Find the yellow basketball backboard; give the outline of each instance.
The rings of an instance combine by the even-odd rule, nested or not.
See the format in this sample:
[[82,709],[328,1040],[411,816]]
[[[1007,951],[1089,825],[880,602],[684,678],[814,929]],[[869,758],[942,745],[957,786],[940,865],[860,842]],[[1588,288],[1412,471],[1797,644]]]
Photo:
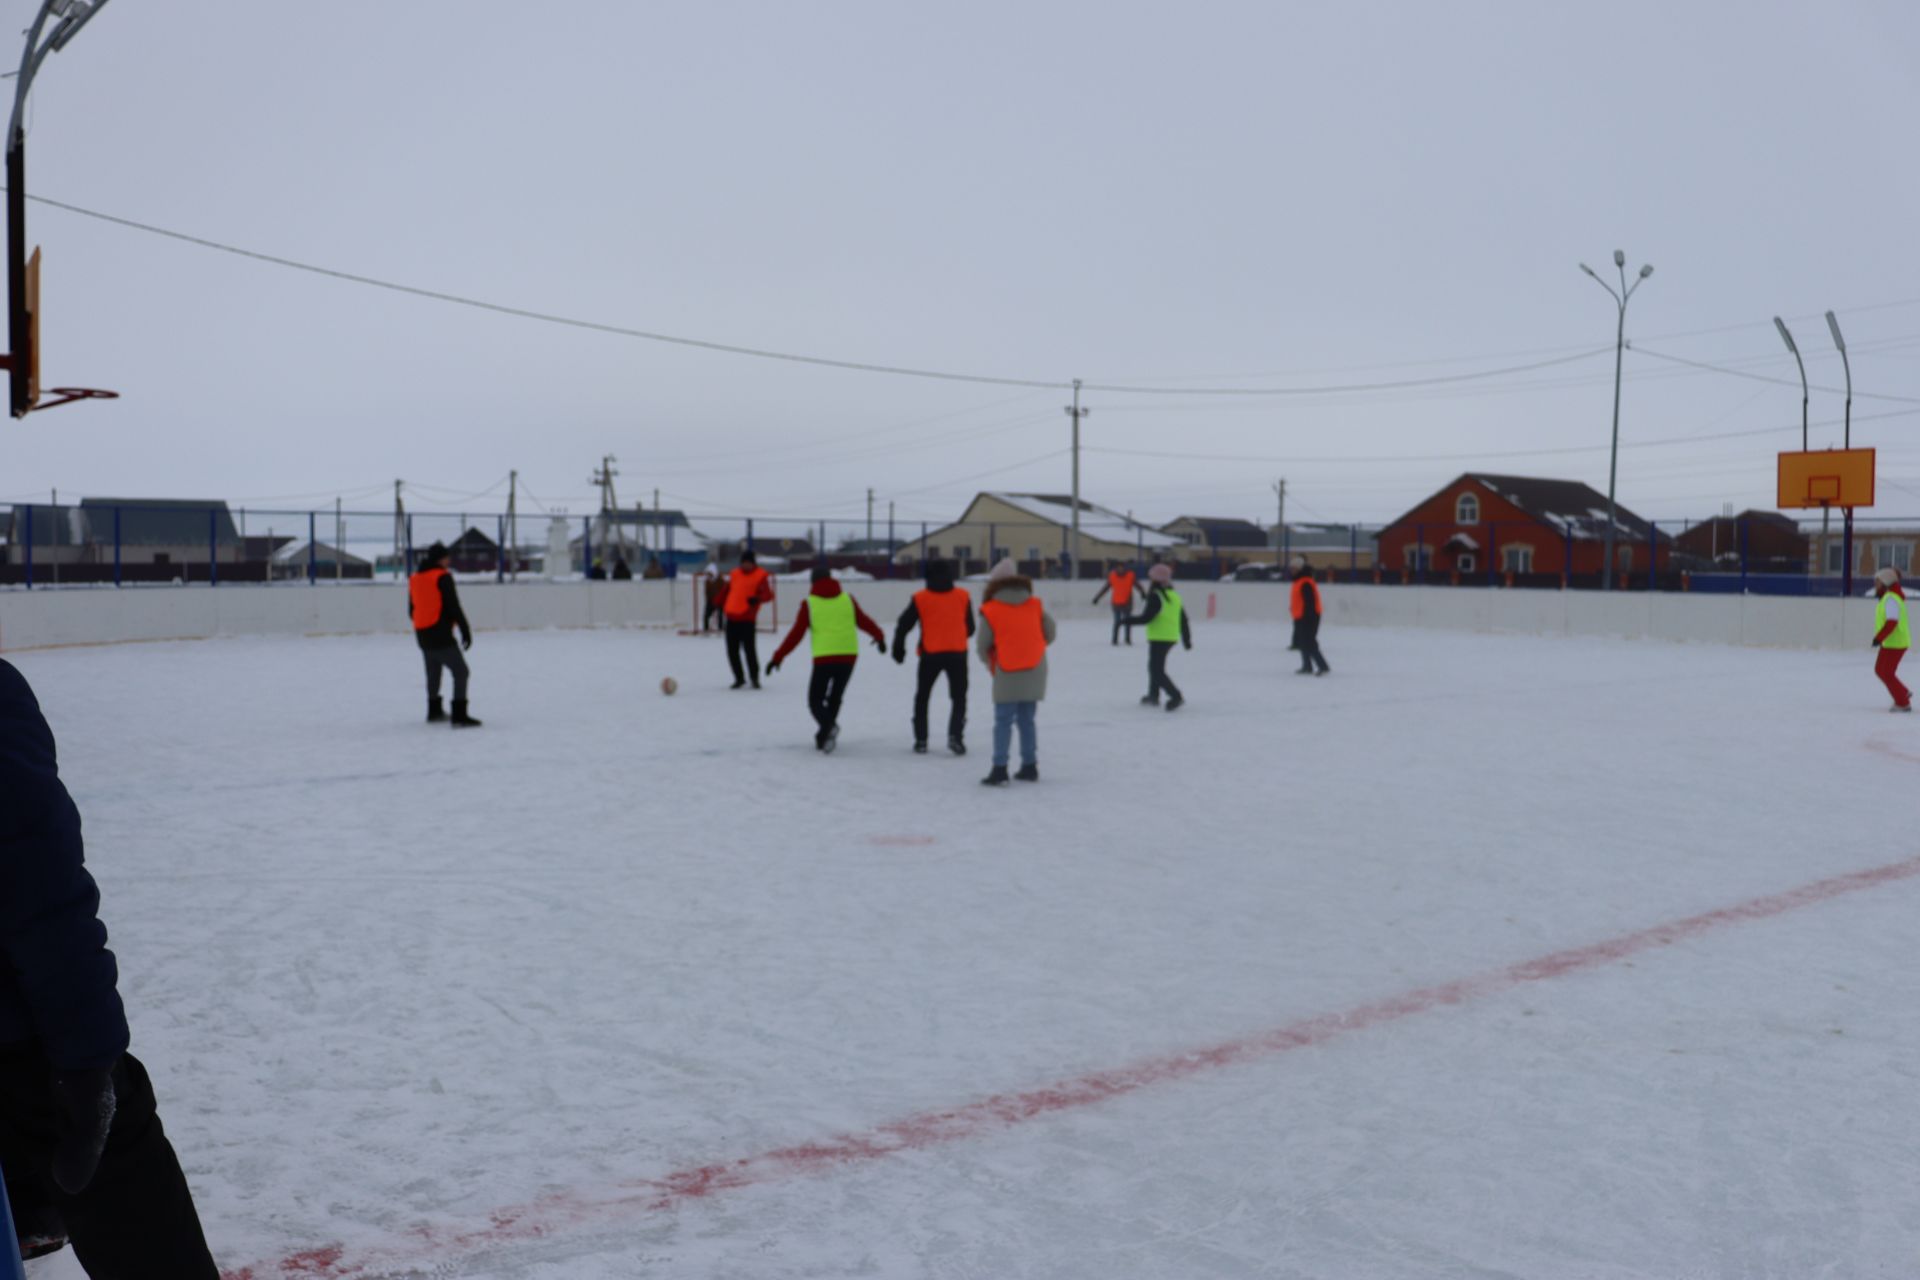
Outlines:
[[1777,506],[1781,508],[1849,508],[1872,507],[1875,496],[1875,449],[1858,449],[1781,452],[1778,466]]

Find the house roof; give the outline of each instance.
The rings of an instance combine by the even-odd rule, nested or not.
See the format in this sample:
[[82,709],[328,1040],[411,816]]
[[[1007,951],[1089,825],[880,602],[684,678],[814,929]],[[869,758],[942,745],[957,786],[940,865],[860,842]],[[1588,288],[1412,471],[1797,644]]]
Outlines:
[[1258,524],[1244,519],[1182,515],[1162,528],[1169,529],[1183,523],[1192,525],[1202,533],[1210,546],[1236,548],[1271,547],[1273,540],[1271,532]]
[[[1081,499],[1078,506],[1082,519],[1081,536],[1109,542],[1135,542],[1144,547],[1164,549],[1183,545],[1180,540],[1116,511]],[[1075,509],[1071,495],[1026,494],[992,491],[976,496],[991,498],[1032,516],[1041,521],[1063,527],[1071,526]],[[1093,516],[1097,523],[1089,526],[1086,516]],[[1106,524],[1119,527],[1102,529]]]
[[89,533],[95,542],[109,542],[113,539],[115,511],[120,515],[119,541],[128,545],[206,545],[211,538],[222,546],[237,542],[239,533],[225,501],[139,498],[83,498],[80,505]]
[[[349,552],[344,553],[323,542],[314,542],[313,547],[314,563],[332,565],[337,562],[345,566],[368,565],[368,561]],[[291,540],[274,551],[271,558],[277,564],[304,563],[308,560],[308,543],[306,539]]]
[[[1546,478],[1466,473],[1435,492],[1444,493],[1464,480],[1471,480],[1557,532],[1578,539],[1603,539],[1607,533],[1607,498],[1583,482]],[[1615,535],[1644,540],[1651,530],[1647,522],[1621,504],[1615,506]],[[1387,527],[1391,528],[1406,523],[1408,516],[1403,515]]]
[[1288,522],[1285,544],[1291,552],[1329,551],[1348,552],[1357,548],[1371,549],[1378,534],[1364,529],[1359,530],[1356,538],[1355,526],[1346,524],[1304,523]]
[[457,539],[449,545],[449,550],[455,554],[460,554],[464,552],[481,551],[491,552],[497,549],[497,542],[476,527],[470,527],[459,535]]

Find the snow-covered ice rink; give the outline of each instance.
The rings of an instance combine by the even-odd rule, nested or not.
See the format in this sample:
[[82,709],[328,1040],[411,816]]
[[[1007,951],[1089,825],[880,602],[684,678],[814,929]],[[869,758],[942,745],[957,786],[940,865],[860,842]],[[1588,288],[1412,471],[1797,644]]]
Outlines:
[[1331,678],[1296,679],[1279,628],[1204,623],[1171,667],[1191,702],[1176,715],[1141,708],[1146,647],[1109,648],[1104,624],[1064,623],[1039,724],[1041,784],[983,789],[992,709],[976,674],[968,758],[908,753],[911,670],[864,651],[834,756],[812,750],[803,651],[759,693],[729,691],[719,642],[647,631],[481,634],[473,648],[475,732],[423,725],[418,652],[401,637],[230,640],[11,654],[41,696],[81,810],[135,1032],[219,1258],[231,1275],[576,1280],[682,1277],[1046,1278],[1885,1277],[1920,1275],[1920,828],[1912,814],[1920,718],[1888,716],[1870,656],[1342,628],[1326,633]]

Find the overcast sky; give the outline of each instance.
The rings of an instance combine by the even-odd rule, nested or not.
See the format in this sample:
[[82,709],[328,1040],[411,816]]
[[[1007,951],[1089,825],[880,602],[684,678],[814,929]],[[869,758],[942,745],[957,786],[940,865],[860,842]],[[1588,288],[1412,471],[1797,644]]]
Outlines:
[[[1920,7],[1901,2],[1513,4],[630,3],[116,0],[39,75],[29,112],[28,191],[41,197],[336,270],[602,324],[786,352],[1001,378],[1201,388],[1297,388],[1428,379],[1582,357],[1538,370],[1422,387],[1267,397],[1088,393],[1082,495],[1156,520],[1187,512],[1271,519],[1274,479],[1287,476],[1292,519],[1386,519],[1467,469],[1577,478],[1606,488],[1615,305],[1575,264],[1657,266],[1629,308],[1620,501],[1656,519],[1772,503],[1775,451],[1799,445],[1798,377],[1770,317],[1788,316],[1816,386],[1843,380],[1821,313],[1837,310],[1853,352],[1855,441],[1881,448],[1880,514],[1920,515],[1920,178],[1909,136],[1920,111]],[[618,455],[620,493],[701,511],[853,516],[870,486],[907,521],[949,517],[976,489],[1067,490],[1068,392],[897,376],[748,358],[517,318],[290,270],[33,205],[29,240],[44,247],[43,381],[118,389],[121,401],[64,407],[0,426],[0,500],[107,495],[217,497],[256,506],[389,504],[398,477],[417,506],[497,504],[514,467],[540,502],[589,509],[588,475],[602,453]],[[1842,395],[1815,390],[1813,444],[1839,443]],[[1653,352],[1795,382],[1791,387],[1669,363]],[[2,0],[24,28],[36,4]]]

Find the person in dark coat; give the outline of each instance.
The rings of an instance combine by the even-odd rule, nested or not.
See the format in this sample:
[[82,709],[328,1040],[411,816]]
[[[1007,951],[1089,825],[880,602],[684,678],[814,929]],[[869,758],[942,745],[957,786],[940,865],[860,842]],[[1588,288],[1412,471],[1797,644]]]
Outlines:
[[948,747],[953,755],[964,755],[968,687],[967,650],[977,627],[971,600],[965,589],[955,587],[953,564],[942,560],[930,560],[926,567],[926,590],[915,593],[897,620],[892,652],[895,663],[906,663],[908,636],[916,626],[920,628],[919,659],[912,723],[914,752],[924,754],[928,748],[930,699],[935,686],[944,675],[952,702],[948,722]]
[[58,776],[55,741],[30,687],[14,666],[0,660],[0,1163],[21,1241],[37,1255],[69,1242],[92,1280],[218,1280],[188,1185],[162,1126],[147,1071],[128,1051],[129,1034],[105,927],[97,916],[100,892],[84,864],[80,815]]
[[[448,568],[449,551],[442,543],[430,545],[409,583],[408,611],[425,664],[429,699],[428,722],[449,720],[440,695],[443,670],[453,674],[452,726],[456,728],[480,727],[482,722],[470,716],[467,695],[469,670],[461,651],[471,648],[472,629],[462,609],[453,577]],[[457,629],[460,638],[457,648],[453,636]]]
[[1302,665],[1295,673],[1302,675],[1326,675],[1330,668],[1320,650],[1317,637],[1323,611],[1323,602],[1310,565],[1302,562],[1294,574],[1290,607],[1294,622],[1294,647],[1300,651]]

